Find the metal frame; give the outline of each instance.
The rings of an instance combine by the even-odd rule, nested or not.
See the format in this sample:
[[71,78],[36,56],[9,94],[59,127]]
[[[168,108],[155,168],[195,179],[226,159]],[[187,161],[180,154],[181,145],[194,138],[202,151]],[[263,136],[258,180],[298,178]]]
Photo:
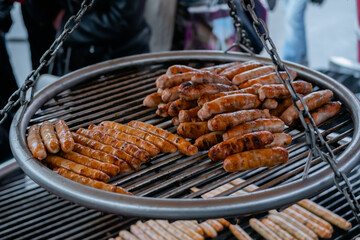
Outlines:
[[[231,217],[263,211],[293,203],[299,200],[316,194],[333,184],[332,171],[327,167],[304,180],[300,180],[272,188],[234,197],[222,197],[211,199],[164,199],[122,195],[91,188],[77,183],[58,175],[33,158],[26,145],[26,129],[31,118],[42,105],[58,93],[86,80],[112,71],[131,66],[155,65],[155,64],[194,60],[195,61],[212,62],[245,61],[255,59],[271,65],[271,60],[260,56],[252,57],[246,54],[236,53],[226,54],[222,52],[210,51],[180,51],[138,55],[109,61],[84,68],[63,77],[37,94],[26,109],[20,108],[13,121],[10,134],[10,144],[14,155],[20,166],[29,177],[50,192],[70,201],[95,209],[120,215],[154,218],[179,219],[203,219],[223,217]],[[346,106],[352,117],[354,125],[354,130],[352,142],[342,154],[338,156],[338,168],[347,174],[358,162],[360,155],[360,138],[359,129],[360,103],[353,93],[341,84],[323,74],[297,64],[287,63],[290,69],[296,70],[303,79],[310,81],[318,86],[332,90],[338,99]]]

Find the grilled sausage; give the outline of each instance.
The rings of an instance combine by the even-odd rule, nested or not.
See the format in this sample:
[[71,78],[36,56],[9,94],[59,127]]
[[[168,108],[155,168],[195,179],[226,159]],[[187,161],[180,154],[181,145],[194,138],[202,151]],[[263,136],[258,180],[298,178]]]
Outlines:
[[122,159],[128,163],[134,170],[138,170],[141,164],[141,162],[139,159],[135,158],[132,156],[121,150],[115,148],[109,145],[107,145],[93,139],[89,138],[86,137],[76,133],[72,133],[74,138],[75,142],[79,143],[79,144],[87,146],[97,150],[103,151],[110,154],[114,155],[119,158]]
[[187,123],[182,123],[178,126],[177,131],[178,134],[186,138],[196,139],[197,138],[201,136],[210,132],[210,131],[208,128],[208,123],[206,122],[185,122]]
[[204,233],[203,229],[200,227],[197,221],[179,221],[183,224],[187,226],[196,232],[201,235],[205,234]]
[[311,112],[311,115],[316,125],[318,125],[327,120],[335,116],[339,113],[341,108],[341,104],[337,102],[330,102],[318,108]]
[[221,92],[209,95],[208,94],[204,95],[197,100],[197,102],[199,106],[203,106],[206,102],[209,102],[216,99],[220,97],[237,94],[242,93],[248,93],[256,95],[258,94],[258,89],[263,85],[259,84],[256,84],[252,86],[251,87],[238,90],[231,91],[225,92]]
[[121,240],[141,240],[139,239],[135,236],[129,232],[125,230],[121,230],[119,233],[119,238],[120,236]]
[[167,70],[166,75],[170,76],[171,75],[179,74],[189,72],[195,72],[200,70],[184,65],[172,65],[174,66],[170,66]]
[[45,160],[46,163],[54,167],[60,168],[64,168],[68,170],[87,177],[97,180],[105,182],[108,182],[110,179],[109,175],[99,170],[93,169],[88,167],[81,164],[76,163],[73,161],[54,155],[48,155],[46,159]]
[[40,134],[44,144],[46,148],[50,153],[55,154],[58,152],[59,152],[60,148],[59,142],[57,138],[53,124],[53,123],[46,121],[44,121],[40,128]]
[[143,101],[143,105],[149,107],[149,108],[153,108],[157,107],[161,102],[162,104],[162,100],[161,96],[163,96],[157,92],[151,94],[146,96]]
[[214,100],[210,102],[205,103],[199,111],[198,113],[198,117],[203,121],[210,118],[212,115],[220,113],[235,111],[245,109],[255,108],[259,106],[261,102],[260,101],[256,95],[243,93],[242,94],[238,94],[221,97]]
[[90,128],[88,129],[95,130],[96,130],[107,134],[120,140],[133,144],[142,149],[146,151],[151,155],[149,156],[155,156],[159,154],[160,150],[160,149],[153,144],[136,136],[130,135],[114,129],[105,127],[103,126],[98,126],[92,125],[88,127]]
[[161,96],[161,100],[164,102],[168,102],[176,100],[180,98],[179,86],[174,86],[176,87],[168,88],[163,90]]
[[175,116],[176,117],[173,117],[171,121],[174,126],[179,126],[180,124],[179,117]]
[[312,240],[312,238],[303,232],[299,229],[298,229],[293,225],[287,222],[287,221],[280,217],[276,215],[272,214],[271,213],[268,217],[270,220],[278,225],[289,233],[295,237],[300,240]]
[[130,229],[131,233],[135,235],[138,239],[143,240],[153,240],[148,236],[147,236],[145,232],[138,227],[138,226],[134,224],[130,226]]
[[203,83],[216,83],[228,85],[232,85],[232,82],[227,79],[226,77],[215,74],[209,71],[199,71],[198,73],[197,71],[191,79],[191,82],[200,84]]
[[263,66],[263,64],[259,62],[255,61],[249,61],[239,64],[235,65],[226,69],[219,73],[220,75],[225,76],[230,80],[232,80],[233,77],[238,74],[244,72],[258,67]]
[[309,228],[322,238],[331,238],[332,234],[329,230],[317,224],[317,223],[310,220],[299,213],[298,213],[290,208],[288,208],[283,211],[283,212],[295,219]]
[[217,237],[217,233],[215,229],[209,224],[207,222],[203,222],[198,225],[203,229],[203,230],[208,237],[213,238]]
[[143,162],[150,160],[150,154],[146,151],[140,148],[133,144],[128,143],[124,141],[123,141],[99,131],[95,130],[79,128],[77,131],[77,133],[85,136],[100,142],[114,147],[126,153],[127,153]]
[[[331,97],[333,96],[333,92],[330,90],[324,90],[320,91],[314,92],[313,93],[306,95],[303,99],[309,110],[310,111],[311,111],[321,106],[330,101]],[[281,114],[280,118],[284,121],[286,125],[290,126],[299,116],[298,112],[296,110],[295,106],[291,105]],[[303,107],[299,100],[296,103],[298,107],[299,107],[302,111]]]
[[132,127],[114,122],[109,121],[105,121],[99,124],[109,128],[112,128],[130,135],[136,136],[147,141],[148,141],[158,147],[162,152],[167,153],[173,153],[177,151],[177,150],[176,146],[160,137],[158,137],[145,131],[140,130]]
[[156,87],[159,88],[165,89],[166,88],[170,88],[178,85],[184,82],[190,81],[193,76],[195,72],[195,71],[191,72],[187,72],[178,74],[174,74],[169,76],[165,74],[157,78],[156,83]]
[[208,121],[208,128],[212,131],[214,131],[225,130],[246,122],[255,120],[261,118],[270,118],[269,110],[265,109],[264,110],[256,109],[252,109],[248,110],[242,110],[230,113],[228,113],[218,114]]
[[310,221],[314,222],[322,227],[326,229],[332,233],[334,232],[332,225],[330,224],[326,221],[314,214],[310,212],[304,208],[296,204],[293,205],[289,207],[289,208],[300,214]]
[[59,120],[55,122],[56,135],[57,134],[60,144],[61,150],[65,152],[69,152],[73,150],[74,146],[74,141],[72,137],[71,133],[65,121],[63,120]]
[[[257,78],[249,80],[248,81],[244,83],[239,85],[239,88],[246,88],[251,86],[255,84],[260,84],[264,85],[271,84],[276,84],[282,83],[275,72],[264,75]],[[294,80],[296,78],[297,74],[295,71],[290,71],[290,73]],[[281,77],[286,80],[287,76],[286,72],[280,72]]]
[[263,237],[268,240],[281,240],[281,238],[279,237],[263,224],[258,220],[254,218],[251,218],[249,222],[250,226]]
[[47,156],[46,150],[44,145],[41,139],[40,132],[40,126],[36,124],[30,127],[28,131],[27,142],[27,144],[33,156],[39,160],[42,160],[46,158]]
[[150,227],[156,232],[166,239],[167,240],[177,240],[174,236],[169,233],[156,222],[153,220],[149,220],[144,224],[146,224]]
[[132,195],[131,193],[124,189],[118,186],[108,184],[86,177],[83,176],[68,170],[64,168],[56,168],[52,170],[63,176],[69,179],[82,184],[85,185],[99,189],[107,191],[119,193],[123,194]]
[[209,157],[212,161],[218,161],[223,160],[227,157],[236,153],[237,153],[254,149],[264,148],[264,146],[272,142],[274,138],[270,132],[266,131],[261,131],[259,132],[250,133],[237,137],[231,138],[216,145],[211,148],[208,153]]
[[252,240],[252,239],[240,226],[236,225],[230,225],[229,228],[233,235],[239,240]]
[[292,143],[292,138],[289,134],[283,133],[274,133],[272,134],[274,138],[274,139],[271,143],[266,145],[265,148],[280,147],[285,147]]
[[222,224],[216,220],[212,219],[209,219],[204,222],[208,223],[216,232],[219,232],[223,230],[224,228]]
[[243,63],[240,62],[232,62],[228,63],[217,65],[212,66],[203,68],[199,70],[206,71],[208,71],[213,73],[218,74],[226,69],[231,67],[235,65],[239,65]]
[[337,226],[342,229],[347,230],[351,229],[352,228],[352,224],[343,218],[338,215],[319,205],[307,199],[306,199],[299,201],[298,204],[303,207],[314,213],[320,217]]
[[213,146],[223,141],[222,135],[223,133],[223,131],[214,131],[216,132],[211,132],[207,134],[205,134],[197,138],[194,145],[200,150],[207,150],[211,148]]
[[200,107],[195,107],[188,110],[180,110],[179,113],[178,118],[179,116],[179,121],[180,123],[187,122],[197,122],[199,119],[197,115],[197,114],[200,109]]
[[82,145],[78,143],[75,143],[73,151],[81,154],[98,160],[106,163],[110,163],[115,165],[119,167],[120,169],[120,173],[127,173],[131,171],[131,167],[123,160],[111,154],[98,150],[93,149]]
[[261,67],[255,68],[238,74],[233,77],[232,82],[233,84],[238,85],[239,85],[249,80],[265,75],[274,71],[274,67],[272,66],[263,66]]
[[228,85],[216,83],[205,83],[201,84],[191,85],[183,88],[180,92],[180,99],[191,101],[192,100],[196,100],[202,96],[206,94],[214,94],[220,92],[224,92],[234,90],[234,87]]
[[59,155],[64,158],[91,168],[99,170],[107,174],[111,177],[115,176],[120,172],[120,168],[117,166],[112,164],[99,161],[90,157],[88,157],[72,151],[72,152],[67,153],[63,152],[60,152]]
[[247,133],[259,131],[268,131],[274,133],[282,132],[284,129],[284,122],[279,119],[271,118],[272,119],[261,118],[256,120],[243,123],[229,130],[223,134],[223,140],[227,140],[233,137],[240,136]]
[[150,237],[152,238],[150,239],[157,240],[167,240],[164,238],[150,227],[146,224],[141,222],[142,221],[139,221],[135,224]]
[[270,114],[274,116],[278,116],[277,117],[281,115],[288,107],[292,105],[292,98],[290,97],[285,99],[284,99],[280,102],[278,104],[277,108],[275,109],[270,110]]
[[198,153],[198,150],[196,146],[190,145],[192,144],[181,137],[171,133],[165,130],[150,124],[145,123],[137,121],[131,121],[130,123],[129,121],[129,126],[149,132],[163,138],[167,140],[173,144],[177,147],[179,151],[186,155],[194,155]]
[[273,232],[277,235],[283,240],[297,240],[287,232],[284,230],[279,226],[270,220],[266,218],[265,218],[261,220],[262,225],[263,224],[267,227]]
[[279,147],[274,148],[266,149],[257,149],[238,153],[230,156],[225,159],[223,163],[223,167],[227,172],[231,172],[247,170],[253,169],[261,167],[271,167],[288,161],[289,155],[288,151],[286,149]]
[[177,238],[183,240],[181,239],[188,240],[193,240],[187,234],[181,231],[177,228],[175,227],[166,220],[156,220],[156,222],[162,226],[165,229],[173,235],[177,237]]
[[169,116],[168,112],[169,106],[170,106],[172,102],[167,102],[169,103],[161,103],[156,107],[158,107],[156,111],[156,114],[162,117],[164,117],[164,118]]
[[179,112],[179,111],[184,110],[190,109],[197,106],[197,102],[195,100],[191,101],[183,100],[184,99],[179,99],[174,101],[169,105],[168,114],[173,117],[176,116],[178,116]]
[[278,102],[274,99],[265,99],[262,103],[261,108],[263,109],[267,109],[271,110],[272,109],[276,109],[278,105]]
[[[265,98],[286,98],[291,97],[291,95],[289,91],[285,85],[281,84],[268,84],[270,85],[265,85],[260,88],[258,94],[259,92],[259,98],[262,102]],[[311,83],[299,80],[300,81],[294,81],[293,83],[293,87],[296,93],[306,94],[311,93],[313,89]]]
[[191,239],[202,240],[204,240],[204,237],[186,225],[180,221],[177,221],[171,224],[171,225],[175,227],[182,232],[186,233]]

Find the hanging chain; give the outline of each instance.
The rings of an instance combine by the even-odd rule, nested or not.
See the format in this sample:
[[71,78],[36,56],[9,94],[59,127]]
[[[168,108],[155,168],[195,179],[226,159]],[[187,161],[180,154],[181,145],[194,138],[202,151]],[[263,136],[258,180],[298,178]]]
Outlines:
[[246,31],[244,29],[242,25],[242,23],[237,13],[237,9],[235,4],[233,0],[225,0],[228,5],[230,9],[229,13],[230,15],[233,19],[233,23],[235,30],[235,41],[225,52],[225,53],[236,47],[243,50],[248,53],[252,55],[254,55],[254,49]]
[[[352,187],[346,175],[339,170],[336,164],[335,157],[330,147],[324,139],[316,125],[303,98],[297,94],[292,85],[293,79],[287,66],[283,63],[278,54],[276,47],[269,34],[269,31],[265,23],[262,19],[258,18],[254,10],[255,4],[254,0],[240,0],[243,8],[250,13],[253,21],[253,26],[265,49],[270,56],[275,66],[275,70],[278,77],[288,89],[291,95],[293,104],[299,114],[300,120],[305,130],[305,134],[306,142],[309,148],[309,152],[306,164],[304,170],[303,179],[307,178],[309,168],[310,168],[312,157],[315,154],[319,155],[323,161],[325,161],[330,167],[334,173],[334,181],[337,188],[345,197],[350,206],[357,221],[360,225],[360,206],[353,192]],[[280,75],[280,71],[285,71],[287,75],[285,79]],[[299,100],[304,109],[302,109],[295,103]],[[326,152],[320,150],[325,148]],[[263,28],[264,33],[260,32]]]
[[83,16],[89,8],[91,8],[95,0],[83,0],[83,1],[79,10],[75,15],[71,16],[65,24],[63,30],[59,36],[55,40],[50,47],[42,56],[40,60],[40,64],[37,69],[32,71],[27,77],[23,85],[10,96],[7,103],[4,108],[0,110],[0,125],[5,121],[9,114],[12,109],[20,104],[22,106],[31,101],[33,97],[34,93],[34,88],[39,78],[41,70],[52,62],[56,55],[58,51],[61,47],[70,34],[77,28]]

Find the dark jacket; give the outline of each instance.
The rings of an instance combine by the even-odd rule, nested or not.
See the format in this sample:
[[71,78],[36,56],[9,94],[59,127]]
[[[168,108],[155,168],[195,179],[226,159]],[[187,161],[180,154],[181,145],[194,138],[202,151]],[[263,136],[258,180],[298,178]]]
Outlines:
[[[60,75],[97,62],[129,55],[147,52],[149,51],[149,45],[150,31],[143,17],[144,6],[145,0],[95,0],[93,7],[84,15],[78,27],[69,37],[64,44],[63,49],[59,52],[53,73]],[[65,10],[65,14],[63,18],[61,32],[67,20],[79,10],[81,5],[81,1],[73,0],[26,0],[26,8],[29,15],[38,24],[45,27],[52,23],[61,10]],[[67,64],[70,64],[67,70]]]

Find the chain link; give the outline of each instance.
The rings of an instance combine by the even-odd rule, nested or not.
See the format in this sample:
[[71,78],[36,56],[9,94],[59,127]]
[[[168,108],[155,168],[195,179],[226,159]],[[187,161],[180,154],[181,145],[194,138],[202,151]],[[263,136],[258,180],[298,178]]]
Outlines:
[[[303,98],[297,94],[292,85],[293,79],[287,66],[282,61],[278,54],[276,47],[269,34],[269,31],[265,23],[262,19],[258,18],[254,10],[255,6],[254,0],[240,0],[242,7],[249,12],[253,21],[253,26],[265,49],[266,50],[275,66],[275,70],[278,77],[288,89],[291,95],[293,104],[299,114],[300,120],[304,130],[307,145],[309,148],[309,152],[303,175],[303,179],[307,178],[309,169],[311,164],[312,157],[316,154],[320,156],[320,158],[328,164],[334,173],[334,181],[337,188],[344,196],[349,204],[358,223],[360,224],[360,207],[352,190],[351,185],[346,175],[339,170],[336,164],[335,156],[330,147],[324,139],[311,116],[308,108]],[[285,79],[280,75],[280,71],[285,71],[287,75]],[[298,101],[302,104],[302,109],[296,103]],[[260,33],[262,28],[265,33]],[[326,152],[320,150],[325,148]]]
[[41,70],[52,62],[56,55],[58,51],[61,47],[70,34],[78,27],[83,16],[89,8],[91,8],[95,0],[83,0],[83,1],[79,10],[75,15],[71,16],[65,24],[63,30],[59,36],[55,40],[50,47],[42,56],[40,59],[40,64],[37,69],[32,71],[27,77],[24,82],[22,86],[11,95],[7,103],[4,108],[0,110],[0,125],[5,121],[8,116],[10,111],[15,107],[19,105],[24,106],[26,102],[30,102],[32,100],[34,93],[34,88],[39,78]]
[[226,53],[232,49],[236,47],[243,50],[253,56],[254,54],[254,49],[252,46],[251,40],[249,38],[247,33],[243,28],[241,20],[238,15],[236,6],[233,0],[225,0],[228,5],[230,9],[229,13],[232,18],[233,18],[233,22],[235,30],[235,42],[224,52]]

